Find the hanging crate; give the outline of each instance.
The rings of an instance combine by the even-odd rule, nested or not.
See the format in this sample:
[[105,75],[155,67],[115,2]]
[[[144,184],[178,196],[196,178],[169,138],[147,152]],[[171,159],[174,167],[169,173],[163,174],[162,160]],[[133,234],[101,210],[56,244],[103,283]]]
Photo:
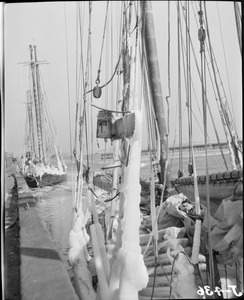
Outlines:
[[97,117],[97,138],[111,138],[112,130],[112,113],[108,111],[100,110]]

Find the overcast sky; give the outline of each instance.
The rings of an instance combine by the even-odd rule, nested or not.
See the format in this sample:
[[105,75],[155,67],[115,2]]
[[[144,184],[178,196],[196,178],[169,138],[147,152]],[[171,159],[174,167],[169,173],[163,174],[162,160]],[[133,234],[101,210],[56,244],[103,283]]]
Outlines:
[[[48,79],[47,86],[48,97],[62,150],[65,154],[70,152],[68,86],[65,27],[65,13],[66,15],[67,41],[68,48],[69,92],[71,104],[71,125],[73,130],[74,126],[76,69],[75,65],[76,49],[75,45],[76,35],[76,2],[34,2],[32,3],[12,3],[4,5],[4,25],[5,101],[5,151],[14,152],[16,156],[21,154],[23,144],[25,120],[25,105],[26,81],[24,67],[21,62],[28,61],[29,57],[28,47],[31,43],[37,45],[38,60],[45,60],[50,63],[43,66],[43,77],[47,75]],[[218,5],[212,1],[206,1],[209,12],[208,19],[211,32],[211,39],[227,96],[234,116],[238,134],[242,139],[242,64],[234,16],[233,2],[224,2],[218,1]],[[152,1],[153,9],[163,94],[165,98],[168,93],[168,72],[167,68],[168,58],[167,46],[168,40],[167,32],[168,28],[167,9],[168,1]],[[177,100],[177,55],[176,4],[171,1],[171,74],[171,93],[170,122],[172,127],[170,141],[173,142],[177,117],[175,108]],[[95,41],[92,47],[100,49],[106,1],[93,1],[93,33],[97,35],[97,45]],[[203,137],[197,129],[194,138],[195,142],[203,142]],[[220,128],[219,114],[216,108],[213,113]],[[216,140],[210,125],[211,140]],[[222,32],[225,52],[222,47],[221,27]],[[196,29],[194,39],[198,44]],[[227,76],[225,60],[227,64],[229,80]],[[221,26],[219,22],[217,7],[219,11]],[[196,54],[200,60],[199,49]],[[221,139],[225,138],[222,131]]]

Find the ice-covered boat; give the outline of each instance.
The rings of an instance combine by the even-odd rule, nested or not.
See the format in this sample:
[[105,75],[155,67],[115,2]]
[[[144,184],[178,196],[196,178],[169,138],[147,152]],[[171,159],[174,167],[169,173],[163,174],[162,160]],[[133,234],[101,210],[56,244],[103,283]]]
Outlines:
[[[231,124],[222,123],[228,128],[227,136],[228,143],[234,145],[230,152],[236,154],[234,160],[237,171],[223,172],[226,181],[221,183],[228,184],[227,176],[233,183],[228,192],[221,195],[222,200],[214,215],[211,211],[209,175],[207,168],[204,182],[198,180],[192,140],[189,147],[191,154],[189,165],[189,171],[193,194],[180,191],[170,176],[170,158],[168,150],[168,135],[167,120],[162,93],[152,7],[151,1],[129,2],[116,2],[118,27],[109,25],[113,2],[107,2],[100,36],[101,46],[99,53],[97,75],[95,84],[91,83],[92,31],[92,15],[94,7],[92,2],[86,5],[77,4],[79,24],[87,25],[80,38],[87,37],[86,51],[82,48],[85,44],[84,40],[80,40],[81,60],[84,80],[77,101],[74,154],[77,166],[76,193],[74,203],[73,225],[69,237],[69,259],[73,268],[75,288],[80,299],[162,299],[183,298],[190,299],[210,297],[228,298],[242,295],[243,290],[242,255],[243,232],[240,228],[243,222],[242,207],[242,163],[237,138]],[[92,151],[91,137],[96,129],[98,143],[104,142],[105,155],[108,145],[108,141],[112,141],[112,163],[102,166],[100,173],[95,173],[89,155]],[[205,5],[201,1],[197,6],[199,19],[198,34],[200,46],[200,56],[204,56],[207,22]],[[186,28],[188,61],[191,43],[188,20],[189,4],[176,3],[178,18],[178,36],[180,40],[180,29],[184,21]],[[148,167],[150,178],[148,184],[140,183],[141,153],[141,144],[148,135]],[[142,201],[142,187],[148,188],[149,213],[145,215],[140,208]],[[189,60],[184,70],[187,74],[188,81],[186,92],[189,101],[191,81],[190,66]],[[205,81],[200,77],[204,117],[206,113]],[[106,35],[111,48],[106,48],[109,60],[104,63],[103,56]],[[205,151],[208,145],[205,118],[203,118]],[[94,127],[92,109],[99,109],[95,130]],[[204,185],[205,205],[201,203],[200,185]],[[210,179],[217,185],[221,177],[212,175]],[[98,192],[97,186],[104,191],[110,192],[108,197]],[[179,168],[179,177],[182,178],[183,168]],[[88,18],[81,21],[81,15],[85,16],[86,11]],[[192,106],[188,103],[189,117]],[[203,158],[208,160],[208,152]],[[102,75],[105,69],[108,75]],[[99,39],[96,35],[96,46]],[[98,279],[94,285],[94,277]],[[222,112],[227,117],[227,111]]]
[[27,100],[26,105],[26,122],[24,146],[24,153],[22,156],[22,163],[21,172],[25,179],[29,187],[33,188],[54,185],[66,180],[67,174],[67,170],[58,141],[57,135],[47,100],[47,96],[44,92],[43,81],[41,81],[40,66],[43,62],[37,60],[36,46],[29,45],[30,59],[30,63],[25,63],[29,68],[29,79],[30,77],[29,89],[26,93]]

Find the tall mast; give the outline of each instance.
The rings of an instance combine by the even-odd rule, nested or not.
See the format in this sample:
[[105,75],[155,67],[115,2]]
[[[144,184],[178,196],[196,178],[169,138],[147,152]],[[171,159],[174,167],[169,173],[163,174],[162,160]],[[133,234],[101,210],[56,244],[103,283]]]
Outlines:
[[40,80],[39,69],[39,65],[37,59],[36,47],[35,45],[33,46],[34,50],[35,66],[36,75],[36,79],[37,95],[39,110],[40,129],[40,133],[41,137],[40,142],[41,140],[41,152],[42,156],[41,157],[43,162],[45,163],[46,158],[45,157],[44,145],[43,132],[43,126],[42,121],[43,123],[42,116],[42,96],[40,86]]
[[31,92],[29,89],[27,92],[27,106],[28,112],[29,130],[29,134],[31,142],[31,151],[35,154],[36,154],[35,143],[34,126],[33,120],[32,107],[33,102],[31,100]]
[[164,110],[163,98],[161,85],[159,68],[156,42],[154,24],[152,12],[152,8],[151,1],[141,1],[142,13],[142,29],[143,31],[142,36],[144,36],[144,45],[147,57],[148,73],[149,84],[151,92],[154,109],[156,117],[157,124],[159,129],[160,141],[160,183],[166,182],[166,189],[169,188],[169,174],[166,169],[167,168],[166,163],[168,156],[168,144],[167,137],[166,118]]
[[42,154],[41,156],[42,151],[41,147],[42,143],[41,138],[41,129],[40,116],[38,99],[38,95],[36,83],[36,76],[35,72],[36,64],[34,60],[33,59],[33,50],[32,45],[29,46],[30,52],[30,60],[32,79],[33,92],[35,108],[36,120],[37,131],[38,147],[38,154],[39,162],[41,162],[41,160]]

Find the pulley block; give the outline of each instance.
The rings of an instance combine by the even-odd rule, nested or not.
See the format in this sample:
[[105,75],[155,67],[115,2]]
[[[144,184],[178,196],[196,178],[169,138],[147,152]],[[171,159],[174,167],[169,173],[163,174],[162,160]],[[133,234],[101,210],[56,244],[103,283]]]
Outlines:
[[93,89],[93,94],[94,98],[100,98],[102,93],[102,90],[100,86],[96,85]]

